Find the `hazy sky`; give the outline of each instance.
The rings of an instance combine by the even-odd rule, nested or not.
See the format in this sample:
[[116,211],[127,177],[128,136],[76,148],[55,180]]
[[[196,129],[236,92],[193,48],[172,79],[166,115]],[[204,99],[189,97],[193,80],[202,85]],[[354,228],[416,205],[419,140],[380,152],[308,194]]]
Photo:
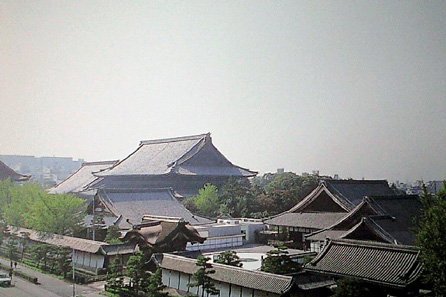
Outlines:
[[316,169],[322,174],[356,178],[385,178],[391,180],[446,179],[446,1],[128,1],[0,1],[0,154],[22,154],[40,156],[68,156],[93,161],[124,158],[138,146],[140,140],[181,136],[211,132],[214,144],[232,163],[261,172],[273,172],[280,167],[299,173]]

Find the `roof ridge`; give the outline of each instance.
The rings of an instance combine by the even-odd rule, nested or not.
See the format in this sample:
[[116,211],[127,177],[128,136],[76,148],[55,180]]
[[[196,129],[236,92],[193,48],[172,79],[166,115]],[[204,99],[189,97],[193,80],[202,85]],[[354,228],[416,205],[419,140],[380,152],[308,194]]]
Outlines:
[[111,165],[115,163],[119,162],[119,160],[111,160],[109,161],[100,161],[84,162],[82,163],[81,167],[85,166],[96,165],[106,165],[111,164]]
[[388,184],[388,181],[384,179],[380,180],[359,180],[349,179],[345,180],[328,179],[324,179],[321,181],[332,183],[340,183],[363,184],[377,184],[384,183]]
[[[212,265],[214,267],[220,267],[224,269],[231,270],[243,271],[244,273],[258,275],[256,274],[260,274],[268,276],[272,276],[277,278],[281,278],[285,280],[289,280],[293,278],[294,277],[290,276],[275,274],[263,271],[255,270],[248,270],[242,267],[238,267],[224,264],[218,263],[213,262]],[[196,263],[198,259],[193,259],[178,255],[171,254],[169,253],[165,253],[165,255],[183,260],[189,260],[187,261]]]
[[195,135],[179,137],[168,138],[158,139],[148,140],[144,140],[140,141],[140,146],[144,145],[155,144],[171,142],[175,142],[193,140],[198,140],[210,135],[211,134],[209,131],[208,133]]
[[330,243],[334,244],[354,246],[358,246],[374,248],[383,249],[388,249],[404,251],[411,252],[418,252],[419,248],[415,246],[407,245],[398,245],[390,243],[385,243],[370,241],[357,240],[347,239],[330,239]]

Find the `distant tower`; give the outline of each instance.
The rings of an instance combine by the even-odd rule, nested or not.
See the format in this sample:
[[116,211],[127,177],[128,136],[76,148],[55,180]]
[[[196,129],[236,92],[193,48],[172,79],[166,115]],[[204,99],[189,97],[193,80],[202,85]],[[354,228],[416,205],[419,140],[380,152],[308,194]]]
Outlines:
[[278,168],[277,170],[277,174],[283,174],[284,172],[284,168]]

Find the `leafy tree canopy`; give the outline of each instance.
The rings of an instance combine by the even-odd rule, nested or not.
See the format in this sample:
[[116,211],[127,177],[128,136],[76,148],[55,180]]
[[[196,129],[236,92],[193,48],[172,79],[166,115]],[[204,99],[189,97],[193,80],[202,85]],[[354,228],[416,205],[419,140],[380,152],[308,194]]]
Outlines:
[[446,181],[442,189],[437,195],[433,195],[428,192],[426,186],[423,187],[423,193],[420,198],[424,209],[418,222],[418,227],[417,240],[421,250],[420,258],[425,268],[425,281],[433,285],[436,296],[446,296]]
[[225,251],[218,255],[218,257],[216,261],[216,263],[224,264],[232,266],[241,267],[243,266],[243,263],[241,263],[240,259],[235,251],[227,250],[229,251]]
[[277,246],[276,249],[267,252],[267,257],[263,261],[261,269],[263,271],[278,274],[283,274],[281,275],[297,272],[302,269],[301,268],[298,263],[293,262],[288,254],[287,248],[284,246]]
[[8,180],[0,182],[0,213],[6,224],[14,226],[26,227],[31,229],[67,235],[71,235],[76,232],[82,227],[85,215],[86,204],[84,200],[73,195],[63,194],[49,194],[39,188],[37,184],[25,184],[19,187]]

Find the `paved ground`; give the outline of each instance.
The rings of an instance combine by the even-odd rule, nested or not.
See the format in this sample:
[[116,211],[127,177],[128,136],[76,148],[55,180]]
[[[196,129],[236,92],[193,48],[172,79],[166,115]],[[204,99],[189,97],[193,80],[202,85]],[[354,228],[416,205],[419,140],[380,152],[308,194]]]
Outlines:
[[[15,276],[13,276],[13,286],[9,288],[0,287],[0,296],[10,297],[69,297],[73,296],[73,284],[50,276],[22,266],[19,264],[16,269],[38,278],[40,285],[36,285]],[[75,288],[76,296],[81,295],[87,297],[104,297],[98,293],[103,289],[103,282],[100,282],[87,285],[76,285]],[[6,265],[10,265],[7,260],[0,258],[0,262]]]

